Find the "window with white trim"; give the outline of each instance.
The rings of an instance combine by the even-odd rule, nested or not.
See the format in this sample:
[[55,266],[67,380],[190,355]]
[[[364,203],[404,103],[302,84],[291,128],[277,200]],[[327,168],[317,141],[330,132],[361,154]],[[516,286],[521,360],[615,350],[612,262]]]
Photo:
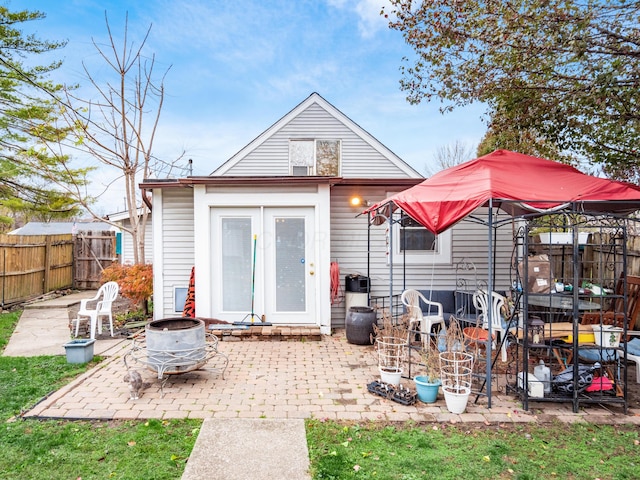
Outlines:
[[394,262],[410,264],[451,264],[451,231],[449,230],[436,235],[414,220],[410,217],[406,216],[401,221],[396,223],[394,227]]
[[294,176],[340,176],[341,151],[341,140],[319,139],[293,139],[289,141],[289,156],[290,174]]

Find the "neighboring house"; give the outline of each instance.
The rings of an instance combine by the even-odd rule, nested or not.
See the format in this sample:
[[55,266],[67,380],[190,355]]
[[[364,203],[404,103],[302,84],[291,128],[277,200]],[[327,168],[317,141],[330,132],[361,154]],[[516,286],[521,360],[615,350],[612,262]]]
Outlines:
[[[134,243],[133,238],[130,233],[126,232],[123,228],[128,228],[131,224],[128,212],[118,212],[106,216],[109,220],[123,227],[119,232],[120,236],[120,260],[122,264],[134,264]],[[144,263],[153,263],[153,238],[152,213],[149,211],[145,228],[145,258]]]
[[112,225],[104,222],[81,222],[27,222],[24,226],[10,232],[11,235],[49,235],[76,234],[82,232],[87,232],[91,231],[96,232],[113,230]]
[[[344,289],[344,276],[352,274],[370,275],[372,295],[389,295],[390,289],[389,244],[397,251],[399,231],[395,225],[390,237],[385,225],[368,229],[367,215],[359,215],[364,206],[352,207],[349,200],[357,196],[370,204],[423,181],[420,174],[318,94],[314,93],[307,98],[208,176],[165,180],[146,180],[140,187],[152,193],[153,213],[154,314],[156,318],[171,317],[182,311],[184,295],[193,265],[195,269],[196,316],[233,322],[264,318],[274,325],[319,325],[323,334],[345,324],[345,302],[332,304],[332,261],[340,264],[340,282]],[[394,253],[393,270],[394,294],[406,287],[428,288],[434,283],[441,288],[454,288],[456,284],[456,263],[464,260],[478,264],[478,276],[486,274],[486,227],[464,223],[438,236],[432,248],[428,231],[421,227],[409,227],[404,234],[420,241],[408,247],[406,254]],[[508,281],[511,231],[497,239],[506,254],[498,253],[497,275],[503,287]]]

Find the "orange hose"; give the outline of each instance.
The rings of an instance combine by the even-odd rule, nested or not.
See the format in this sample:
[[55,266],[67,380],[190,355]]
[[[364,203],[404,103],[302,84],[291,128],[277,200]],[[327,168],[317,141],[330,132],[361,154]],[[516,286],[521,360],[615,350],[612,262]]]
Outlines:
[[338,262],[331,262],[330,267],[331,293],[331,303],[332,305],[341,303],[344,296],[342,288],[340,274],[340,268]]

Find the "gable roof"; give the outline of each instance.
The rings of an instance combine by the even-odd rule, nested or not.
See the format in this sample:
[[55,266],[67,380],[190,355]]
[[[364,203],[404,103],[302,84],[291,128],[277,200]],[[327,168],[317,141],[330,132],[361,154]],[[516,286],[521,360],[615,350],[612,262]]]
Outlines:
[[317,93],[313,92],[310,96],[281,118],[242,149],[225,162],[210,174],[211,176],[224,175],[246,156],[261,145],[291,121],[311,106],[315,104],[319,106],[353,132],[375,150],[385,157],[399,169],[412,178],[422,177],[422,175],[405,162],[388,148]]

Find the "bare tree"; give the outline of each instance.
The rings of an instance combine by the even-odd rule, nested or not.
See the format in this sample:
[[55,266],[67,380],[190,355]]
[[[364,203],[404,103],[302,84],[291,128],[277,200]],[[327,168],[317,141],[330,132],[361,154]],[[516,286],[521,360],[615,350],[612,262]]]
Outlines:
[[438,147],[434,156],[436,166],[434,167],[427,166],[426,168],[427,176],[431,176],[440,171],[457,165],[474,158],[474,147],[459,140],[455,140],[454,142]]
[[[125,21],[124,34],[121,46],[116,43],[106,12],[105,20],[110,42],[104,47],[93,40],[93,44],[102,59],[112,70],[114,80],[103,83],[82,63],[87,77],[97,94],[97,100],[87,100],[78,95],[75,89],[66,88],[63,100],[62,116],[71,129],[69,137],[72,141],[61,145],[49,145],[53,149],[73,148],[96,159],[105,166],[117,169],[123,174],[114,181],[124,183],[126,208],[130,224],[122,229],[132,236],[134,244],[134,263],[145,263],[145,229],[149,211],[150,199],[144,198],[136,186],[139,181],[148,178],[153,170],[154,174],[172,169],[182,157],[184,152],[171,162],[163,162],[154,156],[152,152],[164,99],[164,80],[170,67],[159,76],[154,75],[155,55],[145,56],[143,51],[151,30],[151,25],[139,45],[135,46],[128,36],[128,17]],[[87,194],[85,186],[77,185],[72,193],[94,217],[99,217],[93,209],[92,204],[104,191],[93,196]]]

